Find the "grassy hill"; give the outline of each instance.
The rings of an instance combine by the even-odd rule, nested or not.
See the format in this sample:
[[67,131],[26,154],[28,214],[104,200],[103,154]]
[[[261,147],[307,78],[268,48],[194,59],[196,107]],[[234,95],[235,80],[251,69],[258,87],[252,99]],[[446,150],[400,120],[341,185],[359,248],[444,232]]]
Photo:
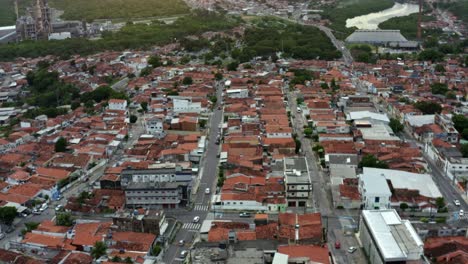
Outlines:
[[[386,21],[379,24],[379,29],[399,29],[404,36],[408,39],[416,39],[417,33],[417,29],[418,13],[406,16],[392,18]],[[434,17],[425,15],[421,18],[423,22],[431,21],[435,19]],[[424,36],[434,34],[434,30],[429,30],[425,29],[423,32]]]
[[437,4],[439,8],[446,9],[451,12],[458,17],[463,21],[468,24],[468,0],[458,0],[460,1],[453,2],[449,2],[443,1]]
[[120,18],[124,19],[145,17],[168,16],[187,13],[189,12],[188,6],[181,0],[106,0],[49,0],[51,6],[64,11],[62,18],[69,20],[80,20],[84,19],[88,20],[101,19],[115,19]]
[[15,24],[16,17],[14,11],[14,0],[0,0],[0,26],[10,26]]

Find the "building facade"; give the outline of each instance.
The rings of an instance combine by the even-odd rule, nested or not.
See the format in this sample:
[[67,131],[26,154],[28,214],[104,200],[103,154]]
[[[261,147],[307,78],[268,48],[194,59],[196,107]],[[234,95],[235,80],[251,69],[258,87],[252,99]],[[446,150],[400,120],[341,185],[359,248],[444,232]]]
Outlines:
[[312,185],[310,180],[309,171],[307,160],[303,157],[296,157],[292,158],[284,158],[283,162],[284,170],[284,176],[286,187],[286,198],[288,207],[307,207],[310,200],[312,189]]

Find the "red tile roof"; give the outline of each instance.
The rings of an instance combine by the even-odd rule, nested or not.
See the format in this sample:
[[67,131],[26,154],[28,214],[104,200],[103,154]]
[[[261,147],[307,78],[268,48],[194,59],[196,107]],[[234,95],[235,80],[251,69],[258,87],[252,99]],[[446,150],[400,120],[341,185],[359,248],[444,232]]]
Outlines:
[[282,245],[277,248],[279,253],[285,254],[289,256],[289,262],[294,261],[292,260],[296,258],[300,258],[302,262],[304,258],[308,258],[311,263],[315,263],[330,264],[329,250],[325,245],[324,247],[312,245]]

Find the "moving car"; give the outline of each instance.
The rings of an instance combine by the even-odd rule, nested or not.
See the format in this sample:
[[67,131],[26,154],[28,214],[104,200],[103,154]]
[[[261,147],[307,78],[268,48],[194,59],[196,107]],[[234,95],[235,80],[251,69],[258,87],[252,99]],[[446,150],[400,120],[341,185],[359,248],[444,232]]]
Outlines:
[[185,258],[188,254],[188,251],[187,250],[183,250],[182,252],[181,250],[180,256],[181,258]]
[[241,212],[239,215],[239,217],[250,217],[251,216],[250,213],[246,212]]
[[198,223],[200,221],[200,217],[199,216],[195,216],[193,220],[193,223]]
[[460,201],[458,200],[454,200],[454,204],[457,206],[460,206]]
[[336,241],[335,244],[335,249],[340,249],[341,247],[341,243],[338,241]]
[[180,240],[178,244],[180,245],[178,246],[182,246],[186,243],[185,242],[184,240]]
[[355,252],[357,249],[356,247],[349,247],[348,249],[348,253],[352,253],[351,254]]
[[459,212],[459,216],[464,216],[464,210],[461,209]]
[[210,188],[206,188],[205,190],[205,194],[210,194]]

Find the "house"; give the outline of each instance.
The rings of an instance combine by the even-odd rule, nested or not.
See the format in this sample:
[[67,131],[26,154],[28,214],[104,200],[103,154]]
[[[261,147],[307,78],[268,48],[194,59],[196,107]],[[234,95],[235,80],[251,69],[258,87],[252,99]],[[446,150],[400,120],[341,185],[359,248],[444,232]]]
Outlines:
[[278,239],[282,242],[294,242],[300,244],[319,244],[323,238],[323,234],[321,217],[321,213],[308,213],[304,214],[288,213],[280,213],[278,216]]
[[173,102],[173,111],[176,113],[199,113],[203,111],[202,107],[201,102],[194,102],[192,98],[191,97],[171,96],[169,97],[172,98]]
[[386,210],[363,210],[360,217],[359,236],[363,248],[371,263],[390,263],[394,262],[403,263],[425,263],[422,258],[424,250],[424,244],[417,234],[409,220],[402,220],[396,211],[391,208]]
[[127,109],[127,101],[122,99],[110,99],[108,102],[108,109],[111,110],[115,110],[126,111]]
[[156,116],[150,116],[149,118],[145,118],[145,123],[146,133],[152,135],[159,139],[164,138],[166,134],[164,130],[164,120],[162,116],[158,116],[154,115]]

